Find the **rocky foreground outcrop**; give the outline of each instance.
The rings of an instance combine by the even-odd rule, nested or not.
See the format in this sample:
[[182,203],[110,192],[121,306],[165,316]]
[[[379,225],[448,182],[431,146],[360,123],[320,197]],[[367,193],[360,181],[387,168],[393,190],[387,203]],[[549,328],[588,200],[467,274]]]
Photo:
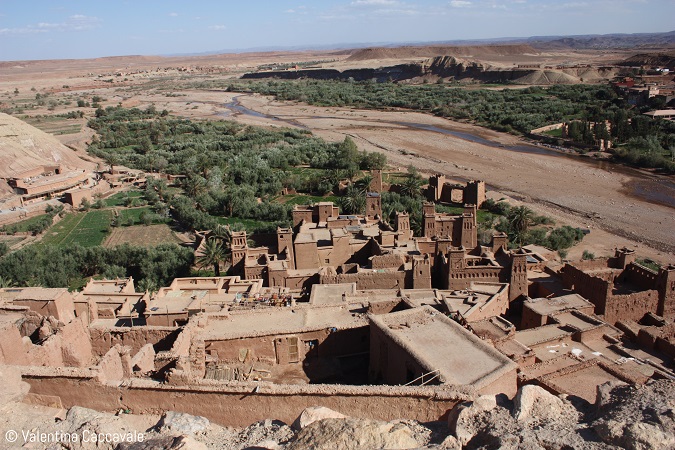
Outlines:
[[[135,415],[121,410],[117,414],[103,413],[78,407],[65,411],[27,404],[26,385],[20,381],[18,372],[0,367],[3,382],[0,393],[0,448],[68,449],[73,450],[106,449],[129,450],[181,449],[185,450],[228,449],[387,449],[537,449],[556,450],[579,449],[675,449],[675,382],[666,380],[655,381],[643,386],[608,384],[599,387],[597,405],[587,406],[551,394],[540,387],[532,385],[523,386],[512,401],[502,396],[480,396],[473,401],[459,404],[450,412],[447,422],[422,423],[406,420],[387,422],[349,417],[323,407],[306,409],[291,426],[272,419],[255,423],[244,429],[227,428],[212,423],[207,419],[177,412],[166,412],[161,416]],[[126,436],[123,442],[88,441],[43,443],[27,441],[21,431],[12,445],[6,441],[9,430],[20,430],[24,433],[63,433],[73,435]]]

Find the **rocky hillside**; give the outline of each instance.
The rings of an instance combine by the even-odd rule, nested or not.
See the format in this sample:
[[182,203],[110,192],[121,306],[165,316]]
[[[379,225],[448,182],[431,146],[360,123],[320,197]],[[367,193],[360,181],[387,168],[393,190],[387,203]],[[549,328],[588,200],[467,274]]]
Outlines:
[[624,66],[641,66],[664,67],[675,71],[675,52],[671,52],[669,53],[646,53],[638,54],[626,59],[618,64]]
[[90,170],[94,168],[94,164],[83,160],[72,150],[60,143],[55,137],[36,128],[16,118],[0,112],[0,178],[6,178],[13,177],[18,173],[32,169],[39,166],[60,164],[69,169],[85,169]]
[[[599,388],[597,405],[591,406],[553,395],[536,385],[522,386],[513,402],[500,396],[482,396],[456,406],[450,413],[447,421],[423,424],[405,419],[389,422],[347,417],[335,411],[320,407],[307,408],[291,425],[272,419],[253,424],[243,429],[228,428],[211,423],[208,419],[170,411],[160,416],[134,415],[132,411],[120,411],[116,414],[103,413],[75,406],[67,411],[28,404],[28,386],[21,382],[18,371],[7,367],[0,367],[3,383],[0,387],[0,441],[0,448],[46,448],[29,442],[24,446],[24,436],[37,433],[63,433],[81,436],[117,436],[125,442],[62,442],[46,447],[52,450],[114,449],[118,450],[203,449],[300,449],[332,450],[396,448],[401,449],[543,449],[552,450],[575,449],[675,449],[675,381],[661,380],[640,387],[607,383]],[[8,445],[7,438],[16,437],[15,447]]]
[[471,56],[475,57],[520,55],[525,54],[534,54],[539,53],[533,47],[523,44],[516,44],[514,45],[485,45],[479,46],[475,45],[459,46],[423,46],[385,47],[374,47],[356,50],[350,56],[346,61],[358,61],[388,59],[401,59],[426,58],[451,55],[458,56]]

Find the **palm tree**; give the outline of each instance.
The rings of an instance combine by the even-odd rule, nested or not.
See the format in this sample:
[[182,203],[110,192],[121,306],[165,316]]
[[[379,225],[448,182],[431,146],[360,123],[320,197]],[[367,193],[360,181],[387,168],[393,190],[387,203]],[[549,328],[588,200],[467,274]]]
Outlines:
[[344,195],[339,199],[339,203],[342,209],[344,214],[358,214],[362,213],[365,206],[365,196],[362,191],[351,185],[346,188]]
[[519,242],[522,244],[522,236],[526,233],[534,218],[534,212],[525,206],[516,206],[518,207],[511,208],[507,217],[509,222],[510,229]]
[[371,192],[371,188],[370,187],[373,179],[372,175],[368,174],[367,174],[355,182],[355,186],[365,195],[367,192]]
[[401,185],[401,194],[408,197],[415,199],[421,197],[421,188],[423,181],[419,175],[413,173],[409,173]]
[[109,165],[111,174],[113,173],[114,165],[118,164],[119,163],[119,159],[118,155],[112,153],[108,153],[110,154],[105,155],[104,159],[107,164]]
[[220,264],[226,261],[228,256],[226,251],[221,241],[214,238],[208,238],[204,243],[201,249],[200,255],[196,259],[197,264],[200,268],[211,267],[212,265],[216,277],[220,277]]
[[211,237],[218,239],[223,243],[223,245],[228,247],[231,240],[231,231],[229,226],[221,224],[218,224],[212,231]]

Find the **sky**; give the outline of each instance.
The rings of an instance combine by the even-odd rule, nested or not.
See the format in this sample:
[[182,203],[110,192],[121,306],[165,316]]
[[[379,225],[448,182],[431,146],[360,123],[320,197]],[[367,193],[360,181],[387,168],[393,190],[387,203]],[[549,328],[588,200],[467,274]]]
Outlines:
[[127,55],[165,55],[265,48],[297,47],[306,48],[344,44],[428,42],[449,40],[584,34],[661,32],[675,30],[675,0],[424,0],[416,1],[394,0],[115,0],[0,0],[0,60],[64,59]]

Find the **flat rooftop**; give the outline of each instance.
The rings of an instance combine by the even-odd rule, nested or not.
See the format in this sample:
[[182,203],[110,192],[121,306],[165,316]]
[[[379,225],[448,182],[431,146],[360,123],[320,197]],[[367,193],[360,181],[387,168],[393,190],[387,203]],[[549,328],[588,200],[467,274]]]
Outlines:
[[557,325],[547,325],[540,327],[518,331],[517,330],[515,339],[522,344],[529,347],[564,338],[571,335],[573,332],[563,329]]
[[210,316],[207,324],[200,332],[201,338],[207,340],[226,340],[242,338],[286,334],[291,334],[328,328],[334,328],[338,330],[368,326],[368,320],[364,314],[354,314],[346,307],[342,306],[334,307],[329,307],[267,309],[242,312],[231,312],[227,315],[219,316]]
[[6,288],[0,295],[3,298],[10,298],[15,300],[26,301],[26,300],[33,301],[48,301],[53,300],[68,292],[67,288],[52,288],[30,287],[24,288]]
[[578,294],[570,294],[562,296],[550,298],[543,298],[529,299],[524,302],[524,307],[528,308],[541,316],[547,316],[557,312],[571,309],[588,308],[594,309],[593,304]]
[[443,383],[459,385],[473,385],[479,388],[488,384],[504,374],[517,368],[517,364],[452,320],[428,306],[377,316],[370,315],[371,323],[376,326],[430,371],[439,370]]

